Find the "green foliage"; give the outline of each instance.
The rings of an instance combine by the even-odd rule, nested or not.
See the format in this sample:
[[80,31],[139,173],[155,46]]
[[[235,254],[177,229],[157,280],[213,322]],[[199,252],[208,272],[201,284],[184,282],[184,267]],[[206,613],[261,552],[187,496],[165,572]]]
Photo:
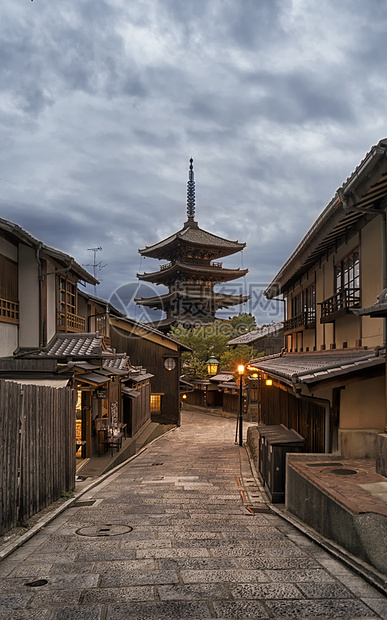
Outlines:
[[201,379],[208,378],[206,362],[212,354],[219,360],[219,371],[233,371],[239,363],[246,363],[253,357],[252,347],[245,345],[239,345],[233,349],[227,348],[227,343],[232,339],[256,327],[255,318],[250,314],[245,313],[234,317],[229,321],[216,320],[211,323],[196,326],[190,329],[185,328],[180,324],[171,328],[169,336],[191,348],[193,352],[182,354],[182,371],[193,379]]
[[250,313],[242,313],[232,317],[231,320],[231,324],[235,331],[236,332],[235,337],[254,330],[257,329],[256,321],[254,316]]
[[221,354],[220,359],[220,366],[222,370],[233,371],[236,369],[239,364],[245,364],[252,359],[253,355],[253,348],[247,345],[239,345],[233,349],[228,348]]

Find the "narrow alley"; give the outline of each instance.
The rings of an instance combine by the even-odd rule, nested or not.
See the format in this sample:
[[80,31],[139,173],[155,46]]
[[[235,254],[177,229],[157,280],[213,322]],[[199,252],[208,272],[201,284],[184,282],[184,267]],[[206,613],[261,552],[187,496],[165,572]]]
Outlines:
[[270,510],[253,477],[245,449],[235,444],[235,420],[185,411],[182,426],[159,438],[136,457],[92,488],[42,530],[0,563],[0,619],[57,620],[121,620],[131,618],[136,620],[249,619],[267,618],[278,619],[346,618],[350,619],[387,618],[387,602],[385,596],[286,521]]

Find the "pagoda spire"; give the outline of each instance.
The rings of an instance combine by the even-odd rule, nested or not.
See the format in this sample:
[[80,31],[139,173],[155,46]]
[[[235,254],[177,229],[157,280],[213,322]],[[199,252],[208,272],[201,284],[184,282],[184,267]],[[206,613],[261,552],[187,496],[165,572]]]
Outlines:
[[188,221],[194,221],[195,211],[195,186],[193,166],[193,160],[192,156],[190,160],[189,175],[189,179],[187,183],[187,213]]

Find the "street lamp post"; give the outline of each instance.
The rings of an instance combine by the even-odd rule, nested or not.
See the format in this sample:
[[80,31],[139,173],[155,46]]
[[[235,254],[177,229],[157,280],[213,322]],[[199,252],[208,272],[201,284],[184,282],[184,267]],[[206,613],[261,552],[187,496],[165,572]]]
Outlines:
[[243,416],[243,401],[242,392],[243,382],[244,364],[243,366],[242,364],[238,366],[238,372],[240,381],[239,400],[239,446],[243,446],[243,428],[242,424]]

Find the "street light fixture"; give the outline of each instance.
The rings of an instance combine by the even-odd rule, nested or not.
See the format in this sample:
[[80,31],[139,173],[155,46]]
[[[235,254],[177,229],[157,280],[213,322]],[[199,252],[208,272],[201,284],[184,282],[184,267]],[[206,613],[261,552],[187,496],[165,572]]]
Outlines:
[[242,426],[243,400],[242,393],[243,381],[243,377],[244,371],[245,369],[243,364],[239,365],[238,366],[238,371],[240,382],[239,405],[239,446],[243,446],[243,430]]
[[211,355],[209,359],[208,359],[206,363],[207,365],[207,371],[209,376],[213,376],[217,374],[217,373],[219,362],[214,356],[215,355]]

